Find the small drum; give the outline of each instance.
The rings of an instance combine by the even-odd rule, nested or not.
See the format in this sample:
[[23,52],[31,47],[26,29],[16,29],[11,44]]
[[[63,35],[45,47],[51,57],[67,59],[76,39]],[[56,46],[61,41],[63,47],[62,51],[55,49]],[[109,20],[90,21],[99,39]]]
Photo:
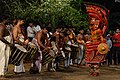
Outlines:
[[25,61],[29,61],[33,59],[34,55],[37,53],[38,49],[35,44],[34,44],[30,42],[26,47],[26,49],[28,52],[27,56],[25,57]]
[[47,62],[48,63],[54,59],[55,59],[55,55],[53,50],[49,50],[48,52],[42,52],[42,63],[44,66]]
[[62,63],[65,59],[66,55],[65,57],[65,52],[63,51],[62,51],[58,52],[58,54],[56,56],[55,60],[58,62]]
[[14,48],[13,46],[11,49],[11,54],[9,60],[9,64],[20,65],[21,61],[25,58],[27,54],[27,50],[22,46],[17,44],[16,43]]

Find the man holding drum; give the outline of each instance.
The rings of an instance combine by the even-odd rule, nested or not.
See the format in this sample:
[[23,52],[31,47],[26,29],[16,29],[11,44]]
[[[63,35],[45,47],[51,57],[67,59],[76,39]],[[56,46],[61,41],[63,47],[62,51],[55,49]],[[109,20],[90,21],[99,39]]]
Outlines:
[[14,45],[12,43],[11,45],[12,39],[12,35],[11,37],[10,31],[7,30],[5,25],[6,21],[5,18],[1,18],[0,23],[0,79],[4,79],[6,77],[4,77],[7,70],[8,64],[10,53],[10,46]]
[[34,43],[38,48],[38,52],[39,53],[35,54],[35,56],[32,67],[37,67],[38,68],[38,72],[41,72],[41,68],[42,64],[41,66],[42,56],[42,52],[47,52],[49,49],[48,45],[49,43],[47,35],[48,30],[44,27],[41,27],[41,30],[37,32],[34,38],[33,37],[32,43]]
[[[29,40],[28,42],[28,38],[26,41],[23,34],[22,35],[22,31],[21,28],[24,23],[24,20],[22,19],[18,19],[15,26],[13,28],[13,37],[15,45],[18,44],[23,46],[28,44]],[[14,71],[16,73],[24,73],[25,71],[23,63],[23,61],[22,61],[19,66],[15,66]]]

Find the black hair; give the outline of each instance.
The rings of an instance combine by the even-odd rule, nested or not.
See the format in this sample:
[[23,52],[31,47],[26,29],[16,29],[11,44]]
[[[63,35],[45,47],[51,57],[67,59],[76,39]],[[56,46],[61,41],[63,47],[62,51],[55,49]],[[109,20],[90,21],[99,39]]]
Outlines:
[[3,15],[1,15],[0,18],[0,22],[4,22],[3,21],[8,19],[10,17]]
[[70,31],[66,29],[64,32],[64,36],[67,37],[69,34],[66,32]]
[[29,20],[29,23],[34,23],[33,20]]
[[51,36],[50,42],[51,41],[56,41],[56,37],[55,36]]
[[41,25],[41,29],[44,29],[46,26],[44,23]]
[[17,24],[19,20],[25,20],[22,18],[18,18],[14,19],[16,20],[14,24],[16,25]]

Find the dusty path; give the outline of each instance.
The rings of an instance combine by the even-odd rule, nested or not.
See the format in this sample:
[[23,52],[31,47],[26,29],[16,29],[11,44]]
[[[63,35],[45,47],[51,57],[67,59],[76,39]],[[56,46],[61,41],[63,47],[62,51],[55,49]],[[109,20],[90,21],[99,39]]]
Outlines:
[[7,74],[7,80],[120,80],[120,65],[118,66],[111,66],[109,67],[105,66],[101,66],[101,72],[100,76],[94,77],[92,77],[88,75],[89,73],[89,69],[84,66],[83,66],[79,68],[75,66],[77,65],[72,66],[71,65],[69,69],[67,69],[67,70],[62,67],[61,68],[62,70],[61,71],[53,72],[47,72],[45,68],[44,70],[44,66],[42,72],[39,74],[31,74],[28,72],[30,67],[30,64],[26,63],[28,64],[25,64],[26,73],[22,74],[23,75],[18,75],[17,73],[17,75],[13,73],[13,69],[14,67],[13,65],[9,65],[9,70]]

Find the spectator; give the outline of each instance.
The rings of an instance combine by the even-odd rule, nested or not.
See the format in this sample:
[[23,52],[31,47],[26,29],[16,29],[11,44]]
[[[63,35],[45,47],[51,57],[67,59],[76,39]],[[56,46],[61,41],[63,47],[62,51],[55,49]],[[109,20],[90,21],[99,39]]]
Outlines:
[[34,23],[30,22],[28,27],[27,28],[27,37],[29,38],[30,42],[31,42],[35,35],[35,33],[33,29],[33,24]]
[[41,30],[41,29],[40,25],[36,24],[34,24],[35,26],[33,28],[34,32],[36,33]]
[[114,63],[115,65],[120,64],[120,57],[119,59],[120,55],[120,52],[119,54],[120,50],[120,29],[118,28],[117,28],[115,33],[112,38],[113,42],[113,51]]
[[110,39],[111,37],[109,33],[106,37],[107,42],[106,40],[106,42],[108,46],[108,52],[107,59],[108,65],[111,65],[112,63],[112,55],[111,51],[112,45],[112,40]]

